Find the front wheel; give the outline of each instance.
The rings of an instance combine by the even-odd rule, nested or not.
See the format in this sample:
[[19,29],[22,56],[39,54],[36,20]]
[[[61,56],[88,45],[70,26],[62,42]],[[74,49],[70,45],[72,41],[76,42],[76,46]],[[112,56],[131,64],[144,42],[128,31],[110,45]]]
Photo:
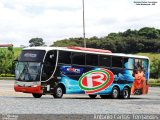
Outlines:
[[89,94],[89,96],[91,99],[95,99],[97,95],[91,94]]
[[42,94],[32,93],[33,97],[36,98],[41,98]]
[[62,86],[58,85],[55,89],[54,94],[53,93],[54,98],[62,98],[63,94],[63,90]]

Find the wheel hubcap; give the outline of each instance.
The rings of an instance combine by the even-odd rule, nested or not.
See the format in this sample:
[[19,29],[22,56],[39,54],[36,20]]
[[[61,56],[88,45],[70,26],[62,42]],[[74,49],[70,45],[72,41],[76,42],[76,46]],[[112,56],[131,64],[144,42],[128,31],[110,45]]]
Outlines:
[[118,92],[115,88],[113,91],[113,97],[116,98],[118,97]]
[[63,89],[59,88],[57,90],[57,96],[59,96],[59,98],[62,94],[62,90]]

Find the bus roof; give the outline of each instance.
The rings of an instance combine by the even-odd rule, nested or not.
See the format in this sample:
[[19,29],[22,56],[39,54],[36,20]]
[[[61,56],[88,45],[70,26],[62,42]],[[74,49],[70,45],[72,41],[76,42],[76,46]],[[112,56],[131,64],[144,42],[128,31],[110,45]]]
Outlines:
[[[132,57],[137,58],[150,59],[146,56],[137,55],[129,54],[119,53],[115,53],[107,52],[109,53],[105,52],[93,51],[87,50],[89,51],[86,50],[72,49],[68,47],[29,47],[22,49],[25,50],[43,50],[47,51],[54,50],[58,50],[69,51],[76,52],[91,53],[105,55],[119,56],[124,57]],[[96,50],[100,50],[102,49],[98,49]]]
[[75,50],[79,50],[86,51],[95,52],[108,53],[113,53],[109,50],[100,49],[90,48],[79,47],[73,46],[69,46],[71,47],[67,47],[67,48]]

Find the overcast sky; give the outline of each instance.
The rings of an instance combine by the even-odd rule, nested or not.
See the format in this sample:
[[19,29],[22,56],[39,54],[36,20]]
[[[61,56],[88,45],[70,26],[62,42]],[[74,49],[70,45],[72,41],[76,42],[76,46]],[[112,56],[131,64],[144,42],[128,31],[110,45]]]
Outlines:
[[[44,41],[47,45],[51,45],[55,40],[59,40],[67,38],[76,37],[83,37],[83,24],[82,19],[83,21],[82,6],[82,0],[0,0],[0,43],[11,43],[15,45],[13,46],[18,46],[23,45],[28,46],[29,42],[28,41],[32,38],[39,37],[44,39]],[[128,29],[139,29],[143,27],[154,27],[160,29],[160,0],[85,0],[85,15],[86,33],[86,37],[93,37],[91,36],[103,37],[112,32],[122,32]],[[156,5],[136,5],[133,1],[157,1]]]

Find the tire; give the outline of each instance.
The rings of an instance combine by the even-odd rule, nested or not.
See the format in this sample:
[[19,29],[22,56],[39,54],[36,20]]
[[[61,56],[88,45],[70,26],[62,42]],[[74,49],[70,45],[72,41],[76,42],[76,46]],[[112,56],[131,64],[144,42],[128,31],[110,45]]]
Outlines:
[[59,85],[55,88],[53,96],[55,98],[62,98],[63,94],[63,89],[61,85]]
[[125,99],[129,99],[130,97],[130,89],[127,87],[125,87],[122,92],[122,96],[121,94],[120,98]]
[[119,89],[117,87],[113,87],[111,94],[111,98],[116,99],[119,97]]
[[89,96],[91,99],[95,99],[97,95],[93,94],[89,94]]
[[41,98],[42,94],[32,93],[33,97],[36,98]]

